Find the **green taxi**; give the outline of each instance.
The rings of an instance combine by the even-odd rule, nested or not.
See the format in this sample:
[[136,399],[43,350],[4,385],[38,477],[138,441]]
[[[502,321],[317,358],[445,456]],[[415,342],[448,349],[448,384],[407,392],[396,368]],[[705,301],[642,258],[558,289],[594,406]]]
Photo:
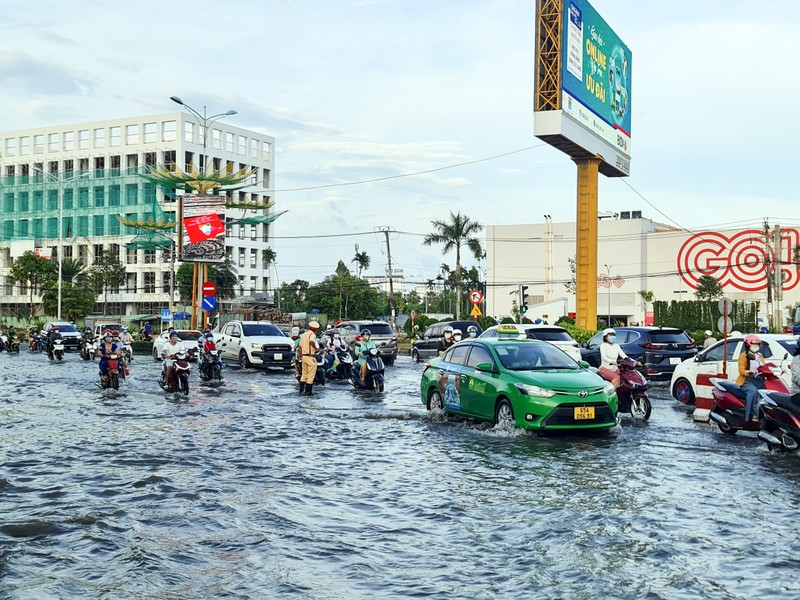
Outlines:
[[421,401],[430,409],[535,431],[609,429],[617,424],[617,397],[613,386],[588,369],[588,363],[578,363],[558,348],[546,342],[526,339],[482,338],[461,341],[425,365],[421,380]]

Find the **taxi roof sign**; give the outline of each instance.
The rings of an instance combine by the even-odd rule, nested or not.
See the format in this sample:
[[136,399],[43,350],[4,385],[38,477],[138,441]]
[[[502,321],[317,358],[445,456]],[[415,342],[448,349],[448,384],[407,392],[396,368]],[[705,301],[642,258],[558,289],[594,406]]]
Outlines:
[[497,326],[497,331],[499,336],[505,337],[514,336],[514,337],[518,336],[520,332],[516,325],[508,324],[502,324]]

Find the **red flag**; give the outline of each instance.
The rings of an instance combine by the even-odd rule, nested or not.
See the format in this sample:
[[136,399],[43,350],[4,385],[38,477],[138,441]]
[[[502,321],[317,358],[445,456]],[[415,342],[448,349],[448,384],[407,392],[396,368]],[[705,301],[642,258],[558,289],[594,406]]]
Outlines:
[[225,231],[224,225],[220,219],[218,214],[212,212],[212,214],[197,216],[184,219],[184,224],[188,236],[191,243],[197,243],[217,236]]

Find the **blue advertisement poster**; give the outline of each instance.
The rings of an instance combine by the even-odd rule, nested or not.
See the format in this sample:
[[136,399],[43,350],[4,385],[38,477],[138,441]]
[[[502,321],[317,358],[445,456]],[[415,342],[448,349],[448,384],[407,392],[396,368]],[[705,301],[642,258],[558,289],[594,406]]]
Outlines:
[[562,63],[562,88],[564,95],[563,109],[597,135],[630,155],[631,115],[631,52],[587,0],[564,0],[564,31]]

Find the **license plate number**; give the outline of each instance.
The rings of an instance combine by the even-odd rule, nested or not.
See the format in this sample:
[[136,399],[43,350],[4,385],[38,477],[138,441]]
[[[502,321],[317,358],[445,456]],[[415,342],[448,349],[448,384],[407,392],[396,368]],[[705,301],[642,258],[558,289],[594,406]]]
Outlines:
[[595,407],[590,406],[586,407],[574,407],[574,420],[591,420],[595,418]]
[[283,355],[281,354],[283,353],[275,353],[274,356],[274,360],[282,360]]
[[681,363],[681,361],[680,357],[670,357],[669,361],[670,363],[671,364],[676,365]]

